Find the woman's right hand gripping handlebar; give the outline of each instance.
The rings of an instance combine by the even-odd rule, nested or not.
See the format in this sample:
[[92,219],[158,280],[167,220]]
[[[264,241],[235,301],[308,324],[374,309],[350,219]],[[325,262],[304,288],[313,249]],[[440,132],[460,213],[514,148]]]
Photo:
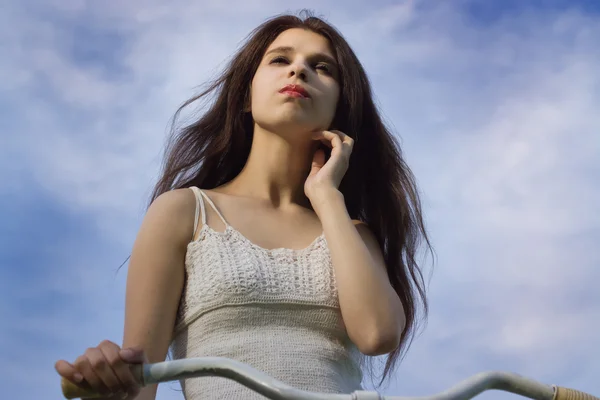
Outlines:
[[93,391],[101,394],[107,398],[122,399],[133,399],[139,394],[141,385],[136,379],[131,369],[132,364],[149,363],[143,349],[136,347],[122,349],[112,341],[104,340],[96,347],[89,348],[72,363],[62,360],[56,362],[55,369],[62,377],[78,385],[87,382]]

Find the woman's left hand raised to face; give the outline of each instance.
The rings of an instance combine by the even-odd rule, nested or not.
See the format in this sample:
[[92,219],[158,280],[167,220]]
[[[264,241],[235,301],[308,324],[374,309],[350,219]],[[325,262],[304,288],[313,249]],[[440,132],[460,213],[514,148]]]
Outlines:
[[306,195],[314,206],[321,201],[325,201],[327,196],[337,192],[342,179],[348,169],[350,157],[354,144],[354,140],[349,136],[340,131],[334,130],[329,131],[320,131],[313,133],[313,140],[318,141],[331,148],[331,157],[326,161],[324,150],[320,148],[316,151],[313,157],[311,169],[304,186],[304,190]]

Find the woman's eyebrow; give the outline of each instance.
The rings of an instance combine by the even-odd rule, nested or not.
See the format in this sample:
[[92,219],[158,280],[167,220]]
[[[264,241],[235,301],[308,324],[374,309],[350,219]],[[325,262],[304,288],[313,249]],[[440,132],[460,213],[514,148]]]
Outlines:
[[[279,46],[268,51],[265,55],[266,56],[272,53],[280,53],[287,54],[296,52],[294,48],[289,46]],[[311,54],[311,58],[315,58],[322,59],[329,63],[333,66],[337,67],[337,63],[335,59],[327,54],[323,53],[316,53],[312,55]]]

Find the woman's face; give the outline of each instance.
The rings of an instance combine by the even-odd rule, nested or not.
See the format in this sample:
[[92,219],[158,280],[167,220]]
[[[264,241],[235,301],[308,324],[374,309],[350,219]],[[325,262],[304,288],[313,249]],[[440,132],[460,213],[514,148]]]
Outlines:
[[282,32],[267,49],[253,78],[251,88],[251,111],[255,123],[265,129],[282,134],[291,135],[329,129],[334,117],[339,96],[338,71],[336,62],[327,39],[320,35],[311,31],[295,28]]

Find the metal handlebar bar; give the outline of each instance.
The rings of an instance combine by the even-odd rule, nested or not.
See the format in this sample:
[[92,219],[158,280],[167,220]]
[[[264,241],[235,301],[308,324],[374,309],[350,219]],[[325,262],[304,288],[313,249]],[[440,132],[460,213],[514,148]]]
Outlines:
[[[132,371],[142,386],[196,377],[216,376],[232,379],[272,400],[465,400],[470,399],[487,390],[502,390],[536,400],[600,400],[592,395],[570,389],[543,384],[513,373],[495,371],[477,374],[438,394],[422,397],[383,396],[373,391],[356,391],[350,394],[329,394],[304,391],[289,386],[247,365],[230,359],[217,357],[203,357],[161,362],[152,364],[132,365]],[[76,384],[62,378],[62,392],[66,399],[85,398],[101,398],[100,394],[93,391],[87,383]]]

